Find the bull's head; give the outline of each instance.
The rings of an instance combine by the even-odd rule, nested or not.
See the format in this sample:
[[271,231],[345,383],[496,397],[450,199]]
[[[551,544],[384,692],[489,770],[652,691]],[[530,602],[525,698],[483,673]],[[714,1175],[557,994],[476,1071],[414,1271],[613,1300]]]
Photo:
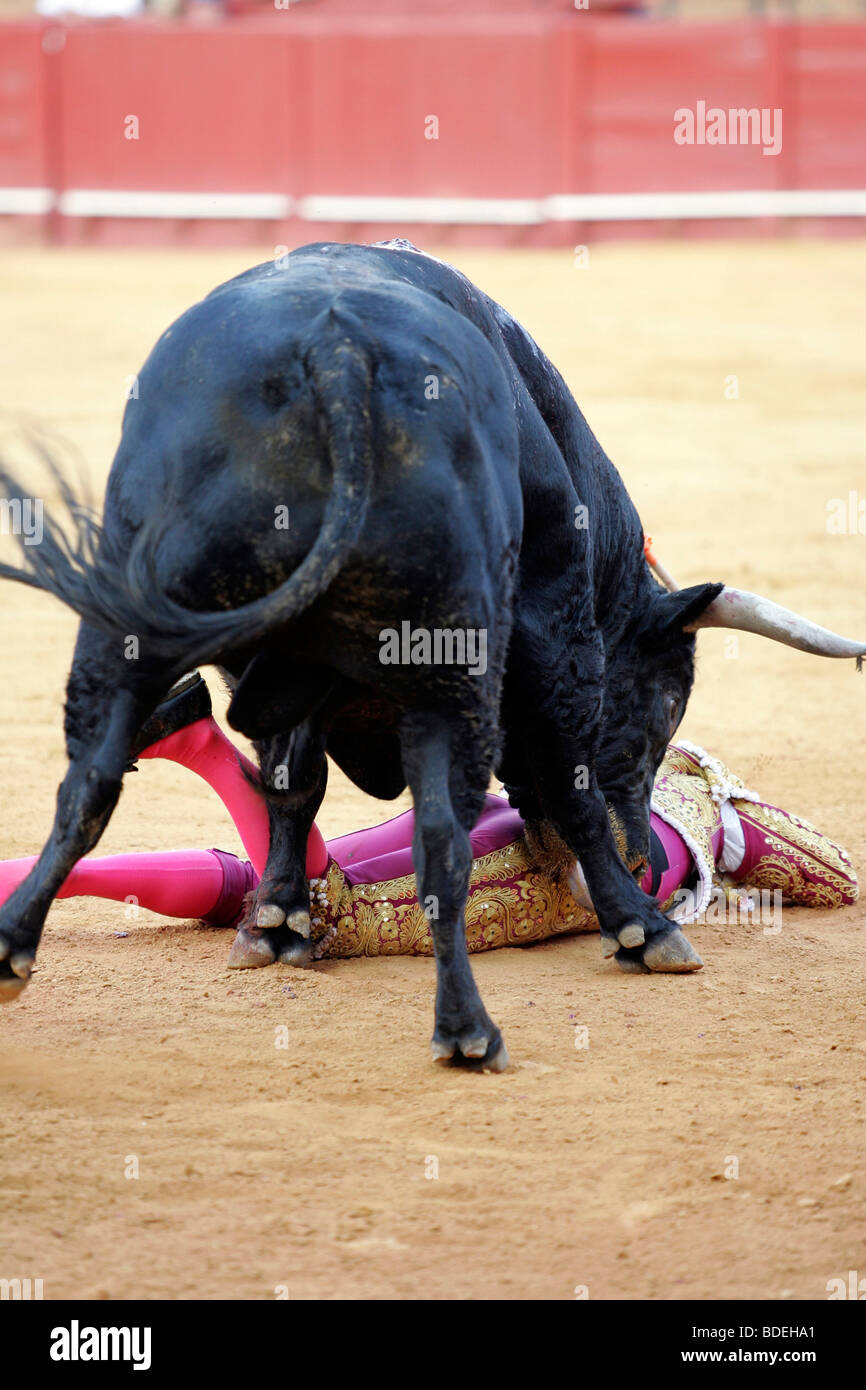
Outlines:
[[758,595],[712,583],[667,593],[655,584],[646,607],[608,654],[604,735],[596,762],[597,778],[606,799],[621,856],[639,879],[642,875],[648,858],[650,801],[656,772],[682,718],[694,678],[695,632],[702,627],[717,627],[756,633],[806,652],[829,657],[855,657],[859,666],[866,651],[866,643],[848,640]]

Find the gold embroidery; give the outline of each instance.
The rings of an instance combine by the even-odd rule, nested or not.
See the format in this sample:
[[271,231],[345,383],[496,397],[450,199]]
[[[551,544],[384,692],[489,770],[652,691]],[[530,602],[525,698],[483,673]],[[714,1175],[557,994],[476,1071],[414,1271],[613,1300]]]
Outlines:
[[784,896],[804,906],[833,908],[857,902],[859,889],[852,863],[843,849],[809,823],[779,809],[755,803],[734,801],[734,805],[743,822],[753,824],[763,835],[768,851],[753,865],[748,875],[750,887],[780,889]]
[[[596,930],[595,915],[576,903],[565,881],[549,879],[535,868],[521,840],[474,860],[465,914],[467,946],[471,953],[506,945],[521,945],[570,932]],[[314,954],[332,957],[393,954],[410,955],[433,955],[431,926],[416,896],[415,875],[373,884],[348,885],[339,867],[332,860],[324,883],[329,907],[319,906],[318,915],[329,918],[314,929]],[[336,932],[328,932],[335,918]]]
[[[780,889],[784,896],[803,906],[833,908],[856,902],[859,892],[854,867],[844,850],[809,822],[753,799],[754,793],[747,792],[744,783],[719,760],[701,754],[700,750],[669,745],[652,797],[678,827],[683,825],[703,850],[712,865],[712,834],[718,824],[718,803],[729,797],[743,824],[751,822],[766,840],[766,851],[748,872],[747,880],[738,881],[737,888]],[[723,883],[718,874],[713,874],[715,884]]]
[[[653,804],[703,856],[708,866],[714,865],[712,837],[719,824],[719,800],[734,793],[734,806],[744,821],[752,820],[767,839],[767,851],[749,873],[749,887],[775,889],[803,905],[832,908],[856,901],[859,889],[850,859],[841,848],[807,822],[751,800],[736,798],[737,789],[747,796],[743,783],[717,760],[703,761],[695,752],[671,744],[661,766],[653,793]],[[533,857],[531,834],[473,861],[465,915],[467,946],[472,953],[507,945],[518,946],[567,933],[598,930],[594,913],[576,903],[564,877],[543,870],[542,863],[550,861],[551,844],[539,843],[540,862]],[[331,860],[325,877],[313,883],[313,956],[433,955],[430,923],[418,901],[415,874],[373,884],[349,885],[338,865]],[[662,907],[671,908],[673,895]]]

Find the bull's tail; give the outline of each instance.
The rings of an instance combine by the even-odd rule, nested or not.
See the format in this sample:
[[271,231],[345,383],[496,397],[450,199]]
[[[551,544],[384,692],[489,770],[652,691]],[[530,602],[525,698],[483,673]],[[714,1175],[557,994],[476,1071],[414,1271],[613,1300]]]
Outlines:
[[[317,539],[297,569],[270,594],[235,609],[199,612],[181,606],[167,594],[156,578],[155,556],[161,533],[157,517],[141,529],[126,552],[76,497],[55,461],[41,449],[74,526],[71,539],[52,517],[43,516],[41,540],[20,536],[24,567],[0,564],[0,575],[52,593],[92,625],[116,636],[137,635],[141,655],[177,671],[223,659],[232,649],[253,646],[307,609],[333,582],[362,529],[368,504],[371,472],[370,364],[359,321],[343,311],[331,308],[316,320],[304,357],[323,418],[334,477]],[[11,506],[31,503],[16,481],[0,465],[0,484]]]

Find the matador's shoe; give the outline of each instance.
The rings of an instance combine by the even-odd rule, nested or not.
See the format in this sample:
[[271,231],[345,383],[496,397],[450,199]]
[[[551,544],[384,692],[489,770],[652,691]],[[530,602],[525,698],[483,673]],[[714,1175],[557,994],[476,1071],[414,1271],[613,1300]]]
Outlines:
[[[697,745],[684,741],[669,747],[653,792],[653,809],[680,831],[695,856],[701,881],[709,862],[713,863],[715,883],[727,880],[752,889],[781,890],[783,901],[809,907],[834,908],[852,904],[860,896],[856,873],[847,852],[812,824],[766,802],[720,762]],[[709,827],[715,817],[723,830],[723,837]],[[698,915],[707,904],[695,906]]]
[[170,689],[165,697],[141,728],[131,744],[127,771],[136,771],[135,759],[147,748],[158,741],[212,714],[211,697],[206,683],[200,673],[195,671],[180,678]]

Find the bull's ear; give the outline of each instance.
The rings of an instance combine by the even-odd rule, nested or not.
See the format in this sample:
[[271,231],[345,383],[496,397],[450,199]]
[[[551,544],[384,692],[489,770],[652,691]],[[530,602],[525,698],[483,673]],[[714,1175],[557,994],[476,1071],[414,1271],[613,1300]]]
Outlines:
[[648,645],[666,645],[681,635],[686,628],[700,617],[709,605],[723,590],[724,584],[720,582],[708,582],[665,594],[660,594],[652,602],[640,631],[640,640]]

